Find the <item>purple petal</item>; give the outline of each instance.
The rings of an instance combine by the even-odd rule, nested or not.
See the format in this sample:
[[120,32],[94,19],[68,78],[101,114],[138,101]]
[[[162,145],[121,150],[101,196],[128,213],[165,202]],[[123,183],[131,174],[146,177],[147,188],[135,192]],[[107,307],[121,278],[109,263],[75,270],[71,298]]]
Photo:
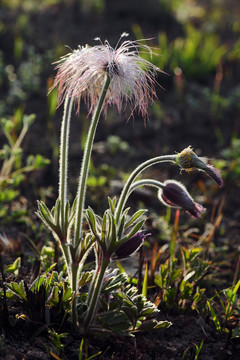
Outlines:
[[213,166],[208,164],[205,170],[205,171],[217,184],[220,188],[223,186],[223,182],[220,172]]
[[195,218],[200,218],[202,213],[205,212],[205,208],[200,204],[196,203],[194,203],[194,207],[191,209],[187,210],[187,211],[190,215],[191,216]]

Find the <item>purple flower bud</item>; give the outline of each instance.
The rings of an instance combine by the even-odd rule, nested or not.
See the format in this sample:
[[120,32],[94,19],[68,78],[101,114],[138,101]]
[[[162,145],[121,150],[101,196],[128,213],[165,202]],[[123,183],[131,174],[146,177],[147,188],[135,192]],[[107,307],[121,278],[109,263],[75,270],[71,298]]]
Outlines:
[[192,168],[196,168],[205,172],[217,183],[219,187],[223,187],[223,181],[221,177],[220,172],[211,165],[207,164],[203,159],[198,157],[194,152],[191,147],[190,145],[177,155],[175,160],[178,165],[184,170],[188,172],[192,171]]
[[144,232],[138,232],[133,236],[122,244],[115,250],[114,259],[118,259],[125,258],[135,253],[140,247],[143,243],[146,237],[152,234],[148,233],[149,234],[144,234]]
[[168,180],[164,182],[165,187],[164,185],[163,189],[159,189],[158,196],[160,200],[164,205],[177,208],[181,208],[183,209],[194,218],[199,218],[201,215],[205,210],[203,206],[193,201],[192,197],[190,195],[184,186],[184,185],[179,182],[172,180]]

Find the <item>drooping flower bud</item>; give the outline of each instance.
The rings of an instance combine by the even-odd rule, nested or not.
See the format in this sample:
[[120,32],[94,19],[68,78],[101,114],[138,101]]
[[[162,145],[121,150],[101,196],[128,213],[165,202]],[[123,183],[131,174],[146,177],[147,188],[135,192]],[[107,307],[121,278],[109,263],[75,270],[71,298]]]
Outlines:
[[223,181],[221,177],[220,172],[211,165],[207,164],[203,159],[198,157],[194,152],[191,146],[188,146],[188,147],[178,154],[175,159],[176,163],[180,166],[182,170],[184,170],[188,172],[192,171],[192,168],[196,168],[202,171],[203,171],[217,183],[219,187],[223,187]]
[[190,195],[184,185],[179,182],[172,180],[166,180],[164,184],[163,188],[159,190],[158,195],[159,200],[165,205],[176,208],[181,208],[183,209],[194,218],[199,218],[205,210],[203,206],[193,201],[192,197]]
[[147,236],[151,235],[150,233],[146,234],[143,232],[139,232],[137,233],[129,239],[127,240],[116,249],[114,255],[113,259],[120,259],[125,258],[131,255],[132,255],[140,248],[144,241]]

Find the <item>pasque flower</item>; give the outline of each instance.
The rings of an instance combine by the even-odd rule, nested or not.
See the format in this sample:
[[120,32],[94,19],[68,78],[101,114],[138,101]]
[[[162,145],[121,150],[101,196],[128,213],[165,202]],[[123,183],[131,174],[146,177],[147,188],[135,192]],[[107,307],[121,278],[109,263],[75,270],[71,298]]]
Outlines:
[[[103,44],[98,37],[100,44],[92,47],[87,45],[79,48],[64,56],[57,64],[56,68],[58,71],[52,88],[57,87],[59,92],[58,103],[61,104],[67,95],[77,101],[79,109],[81,98],[83,98],[89,107],[89,112],[93,113],[103,86],[105,75],[109,75],[111,82],[105,98],[105,111],[108,105],[116,105],[120,112],[129,101],[132,111],[136,109],[145,117],[147,114],[147,109],[149,100],[153,101],[156,95],[154,88],[156,81],[155,76],[160,69],[141,57],[140,58],[139,50],[152,51],[149,47],[143,44],[139,41],[132,41],[126,40],[114,49],[106,40]],[[129,34],[123,33],[120,40]]]
[[167,206],[184,209],[187,213],[191,215],[192,217],[199,218],[205,210],[203,206],[193,201],[192,197],[190,195],[184,186],[184,185],[179,182],[172,180],[168,180],[163,183],[163,187],[158,191],[158,197],[163,204]]
[[[58,87],[58,106],[64,102],[64,109],[61,127],[59,159],[59,185],[58,198],[52,210],[48,209],[44,202],[39,202],[38,214],[44,223],[49,227],[60,244],[73,297],[71,304],[71,318],[74,332],[80,325],[78,321],[78,310],[77,306],[79,290],[79,282],[86,259],[93,246],[95,250],[96,267],[92,277],[86,301],[87,308],[81,319],[81,330],[84,336],[96,317],[100,297],[105,276],[112,260],[128,257],[140,247],[148,234],[141,231],[144,221],[143,215],[145,210],[139,210],[127,221],[128,208],[124,209],[131,192],[140,186],[147,185],[157,187],[159,198],[165,205],[183,209],[195,218],[199,218],[204,209],[201,205],[193,201],[186,189],[181,183],[171,180],[162,183],[153,179],[136,180],[139,175],[150,166],[164,162],[169,162],[177,164],[183,169],[189,171],[194,167],[206,171],[221,187],[222,181],[220,176],[215,169],[198,158],[189,147],[179,154],[159,156],[146,160],[133,170],[125,184],[118,200],[108,198],[109,206],[102,219],[90,209],[85,211],[86,207],[85,203],[88,178],[93,146],[96,132],[102,112],[107,110],[108,106],[116,106],[119,111],[124,110],[129,102],[132,113],[136,110],[146,119],[148,103],[156,97],[155,88],[157,72],[161,70],[140,56],[140,50],[151,51],[151,49],[140,41],[121,41],[128,34],[124,33],[121,37],[116,47],[112,48],[106,40],[103,44],[99,39],[99,45],[91,47],[87,45],[71,52],[62,58],[56,65],[57,73],[52,89]],[[92,116],[86,138],[76,195],[71,206],[68,198],[69,138],[71,118],[73,103],[77,103],[77,111],[79,111],[81,100],[85,101],[89,108],[89,112]],[[84,217],[88,220],[89,230],[84,229]],[[129,234],[129,226],[133,227]]]
[[189,146],[186,148],[176,156],[176,161],[179,166],[184,170],[189,172],[193,169],[191,168],[196,168],[205,172],[209,176],[217,183],[219,187],[223,187],[223,181],[219,171],[216,169],[211,165],[206,163],[203,159],[198,157],[194,152],[191,146]]
[[142,231],[137,233],[129,239],[127,240],[122,244],[115,250],[114,259],[120,259],[125,258],[135,253],[140,247],[143,243],[146,237],[152,234],[149,234],[151,233],[146,234]]

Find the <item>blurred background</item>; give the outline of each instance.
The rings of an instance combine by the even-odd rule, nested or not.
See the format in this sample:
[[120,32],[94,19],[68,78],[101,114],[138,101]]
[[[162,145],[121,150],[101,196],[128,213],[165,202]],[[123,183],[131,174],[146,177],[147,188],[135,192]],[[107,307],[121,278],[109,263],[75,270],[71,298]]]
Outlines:
[[[89,204],[101,212],[106,207],[106,194],[118,192],[127,175],[139,162],[156,155],[178,152],[191,144],[197,154],[210,157],[222,173],[225,183],[224,189],[220,192],[204,174],[198,173],[182,176],[176,168],[166,167],[149,170],[149,175],[161,180],[172,177],[185,183],[193,195],[207,207],[212,237],[218,231],[221,236],[221,246],[238,248],[240,211],[239,205],[240,143],[240,3],[236,0],[144,0],[2,0],[0,7],[0,157],[1,175],[0,215],[1,231],[10,224],[27,223],[32,228],[37,199],[55,203],[58,181],[58,154],[59,132],[63,107],[57,108],[57,95],[55,90],[46,96],[56,74],[53,63],[79,45],[96,45],[95,37],[107,39],[114,48],[122,32],[128,32],[130,40],[148,38],[147,44],[155,48],[153,57],[148,59],[163,70],[158,79],[160,85],[157,90],[159,100],[149,108],[149,120],[146,124],[136,114],[132,120],[123,114],[119,115],[115,109],[110,109],[107,119],[102,119],[97,134],[89,182]],[[70,144],[70,198],[75,193],[84,141],[89,122],[86,108],[82,105],[80,117],[73,116]],[[150,193],[144,191],[131,200],[137,206],[143,203],[159,213],[166,211]]]

